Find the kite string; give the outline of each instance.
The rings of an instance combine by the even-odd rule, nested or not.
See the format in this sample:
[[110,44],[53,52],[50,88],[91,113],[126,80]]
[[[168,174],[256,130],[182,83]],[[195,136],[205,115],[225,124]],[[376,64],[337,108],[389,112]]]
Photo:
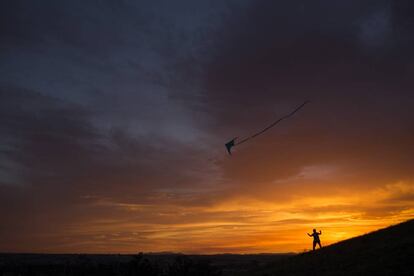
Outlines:
[[310,101],[306,101],[303,103],[298,107],[290,113],[280,118],[276,121],[262,130],[244,139],[234,145],[238,145],[243,143],[251,139],[260,135],[266,131],[274,126],[281,121],[292,116],[293,115],[298,111],[305,105]]

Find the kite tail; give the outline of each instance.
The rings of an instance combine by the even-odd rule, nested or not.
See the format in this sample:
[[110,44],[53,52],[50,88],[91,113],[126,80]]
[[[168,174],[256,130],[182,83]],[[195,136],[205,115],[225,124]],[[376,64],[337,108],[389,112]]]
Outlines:
[[290,113],[280,118],[276,121],[262,130],[234,144],[234,145],[238,145],[243,143],[262,134],[277,124],[281,121],[288,118],[292,116],[304,106],[308,103],[311,102],[307,100]]

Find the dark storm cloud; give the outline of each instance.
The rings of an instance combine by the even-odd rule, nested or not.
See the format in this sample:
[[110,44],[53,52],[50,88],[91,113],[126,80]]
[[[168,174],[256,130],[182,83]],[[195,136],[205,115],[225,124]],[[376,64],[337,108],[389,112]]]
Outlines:
[[151,27],[150,21],[152,14],[142,9],[135,9],[132,4],[127,1],[118,1],[114,2],[104,1],[92,1],[87,3],[80,1],[63,2],[49,1],[36,2],[26,1],[15,1],[8,3],[4,3],[2,10],[2,30],[3,38],[6,38],[6,42],[20,47],[28,47],[45,43],[49,40],[57,40],[84,53],[105,57],[111,50],[124,46],[128,42],[137,42],[143,38],[142,34],[150,31]]
[[[1,123],[3,145],[7,146],[2,152],[3,156],[13,161],[18,165],[16,169],[26,173],[29,177],[26,184],[49,185],[69,184],[69,186],[83,185],[87,179],[104,189],[109,177],[119,180],[119,186],[125,185],[122,180],[129,182],[137,181],[138,186],[147,185],[155,188],[159,186],[165,187],[180,185],[180,174],[185,172],[174,167],[188,165],[200,152],[185,145],[165,140],[156,137],[136,139],[130,136],[121,129],[114,128],[108,136],[101,134],[98,128],[92,125],[92,113],[81,106],[73,104],[35,92],[9,86],[1,88]],[[164,173],[178,177],[165,184]],[[171,150],[164,145],[172,146]]]
[[[354,173],[369,176],[376,171],[380,182],[412,176],[409,166],[413,161],[413,148],[410,141],[413,137],[413,114],[412,77],[414,57],[407,47],[414,32],[411,19],[405,11],[413,8],[409,2],[368,1],[319,1],[310,3],[291,1],[287,3],[270,2],[252,2],[248,10],[230,19],[217,38],[218,51],[208,68],[205,80],[207,105],[220,123],[212,128],[228,138],[240,135],[247,135],[287,112],[308,98],[312,103],[293,119],[276,129],[248,145],[241,146],[238,158],[224,164],[226,175],[232,179],[238,179],[243,182],[261,181],[265,182],[298,174],[305,165],[334,163]],[[376,37],[367,37],[373,32]]]
[[[2,86],[1,91],[1,116],[2,140],[9,148],[3,152],[8,158],[21,165],[22,171],[29,171],[33,174],[44,175],[57,170],[73,170],[72,173],[77,171],[80,162],[85,161],[83,157],[87,156],[86,149],[94,151],[94,141],[97,137],[87,120],[87,112],[79,107],[68,107],[64,102],[33,92],[9,86]],[[54,161],[63,158],[58,164]]]
[[[115,124],[123,127],[131,123],[140,134],[147,132],[179,132],[168,129],[169,125],[179,127],[184,134],[176,134],[182,139],[195,136],[197,131],[192,126],[185,107],[175,100],[171,92],[175,90],[182,94],[197,98],[197,90],[193,85],[197,80],[188,76],[196,71],[197,65],[184,68],[183,64],[194,62],[200,51],[205,51],[203,43],[199,43],[217,23],[217,16],[214,10],[215,4],[188,5],[192,1],[185,1],[180,4],[165,4],[154,1],[150,3],[138,3],[131,1],[119,1],[115,2],[103,1],[59,3],[52,1],[33,2],[27,1],[15,1],[2,4],[2,50],[0,54],[2,61],[0,68],[2,80],[68,100],[82,104],[99,111],[101,120],[110,121],[101,125]],[[145,117],[157,120],[159,125],[158,130],[152,128],[153,122],[148,122]],[[185,74],[188,78],[183,81]]]
[[[169,70],[187,58],[191,58],[191,52],[197,50],[197,35],[189,37],[189,33],[202,31],[206,15],[202,13],[203,6],[194,5],[192,13],[184,12],[175,22],[176,16],[170,14],[171,8],[179,10],[180,5],[159,5],[155,3],[143,5],[127,1],[110,2],[100,1],[87,3],[76,1],[70,3],[15,1],[11,3],[3,3],[1,31],[4,42],[1,53],[2,59],[1,67],[2,81],[14,90],[16,86],[24,89],[37,91],[36,105],[47,105],[51,100],[53,108],[43,115],[46,119],[44,125],[33,124],[34,133],[37,127],[45,128],[48,123],[62,132],[60,137],[25,137],[28,150],[18,150],[23,157],[30,160],[47,149],[58,150],[51,160],[46,158],[35,164],[52,170],[56,166],[62,173],[87,175],[102,174],[107,161],[115,163],[111,158],[116,158],[123,175],[133,174],[151,183],[157,170],[178,172],[167,164],[179,160],[176,164],[185,164],[199,149],[192,149],[184,143],[196,146],[195,139],[203,139],[203,134],[191,116],[197,114],[173,99],[170,91],[178,87],[170,84],[182,78],[179,71]],[[138,161],[145,164],[159,163],[157,168],[134,171],[134,162]],[[199,22],[185,29],[187,21],[199,14]],[[33,112],[38,111],[32,106],[22,124],[25,128]],[[15,92],[4,94],[4,106],[13,100],[20,101],[9,96]],[[87,134],[95,136],[84,139],[84,133],[77,133],[77,126],[83,127]],[[59,156],[65,155],[68,147],[68,159],[55,162]],[[4,132],[13,140],[14,130],[8,129]],[[13,117],[15,111],[11,110],[4,118]],[[166,159],[165,165],[158,162],[158,158]],[[182,88],[190,89],[190,85],[178,84]],[[43,171],[36,167],[31,171],[39,173]],[[65,110],[67,104],[77,108]],[[84,164],[92,164],[91,167],[83,168]],[[77,115],[70,118],[70,111]],[[64,127],[75,127],[74,131]]]
[[[318,1],[307,5],[300,1],[292,1],[288,4],[269,2],[252,3],[251,7],[243,14],[231,19],[217,40],[217,46],[220,50],[209,67],[207,83],[213,101],[215,96],[224,103],[272,103],[268,99],[287,98],[300,98],[304,96],[342,94],[346,91],[351,96],[360,92],[352,91],[339,85],[349,85],[367,82],[374,82],[379,84],[407,80],[413,55],[406,47],[406,40],[410,37],[407,25],[402,23],[404,15],[395,7],[387,2],[375,1],[368,2],[354,1],[341,2],[335,1]],[[391,14],[387,19],[393,30],[393,35],[387,49],[378,53],[372,48],[368,50],[373,56],[362,48],[359,42],[361,25],[374,14],[385,9],[384,13]],[[373,28],[381,28],[373,22]],[[250,96],[253,90],[256,97]],[[339,87],[334,90],[332,86]]]

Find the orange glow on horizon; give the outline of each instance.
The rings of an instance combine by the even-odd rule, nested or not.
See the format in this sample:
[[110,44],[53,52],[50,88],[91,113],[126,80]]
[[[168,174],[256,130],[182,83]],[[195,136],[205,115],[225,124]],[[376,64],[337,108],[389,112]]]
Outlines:
[[[85,224],[73,225],[63,234],[58,234],[51,239],[60,239],[63,246],[35,248],[34,251],[47,252],[123,253],[150,252],[175,252],[204,254],[225,253],[260,253],[283,252],[300,252],[311,248],[311,239],[305,234],[315,228],[322,231],[322,245],[326,245],[373,231],[414,217],[414,202],[394,199],[402,193],[412,193],[414,189],[411,183],[399,182],[369,192],[349,194],[342,196],[296,196],[289,200],[277,203],[252,199],[246,196],[225,200],[207,207],[185,207],[174,205],[138,205],[115,202],[100,199],[95,201],[94,205],[116,210],[122,216],[107,220],[91,220]],[[140,215],[148,216],[145,222],[133,217]]]

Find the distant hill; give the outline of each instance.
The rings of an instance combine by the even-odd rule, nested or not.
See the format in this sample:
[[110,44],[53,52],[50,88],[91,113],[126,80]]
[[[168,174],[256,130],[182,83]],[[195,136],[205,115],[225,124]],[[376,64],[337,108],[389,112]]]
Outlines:
[[414,219],[409,221],[364,235],[340,242],[323,248],[314,252],[308,252],[285,258],[271,264],[267,264],[265,268],[258,270],[255,275],[347,275],[414,275]]

